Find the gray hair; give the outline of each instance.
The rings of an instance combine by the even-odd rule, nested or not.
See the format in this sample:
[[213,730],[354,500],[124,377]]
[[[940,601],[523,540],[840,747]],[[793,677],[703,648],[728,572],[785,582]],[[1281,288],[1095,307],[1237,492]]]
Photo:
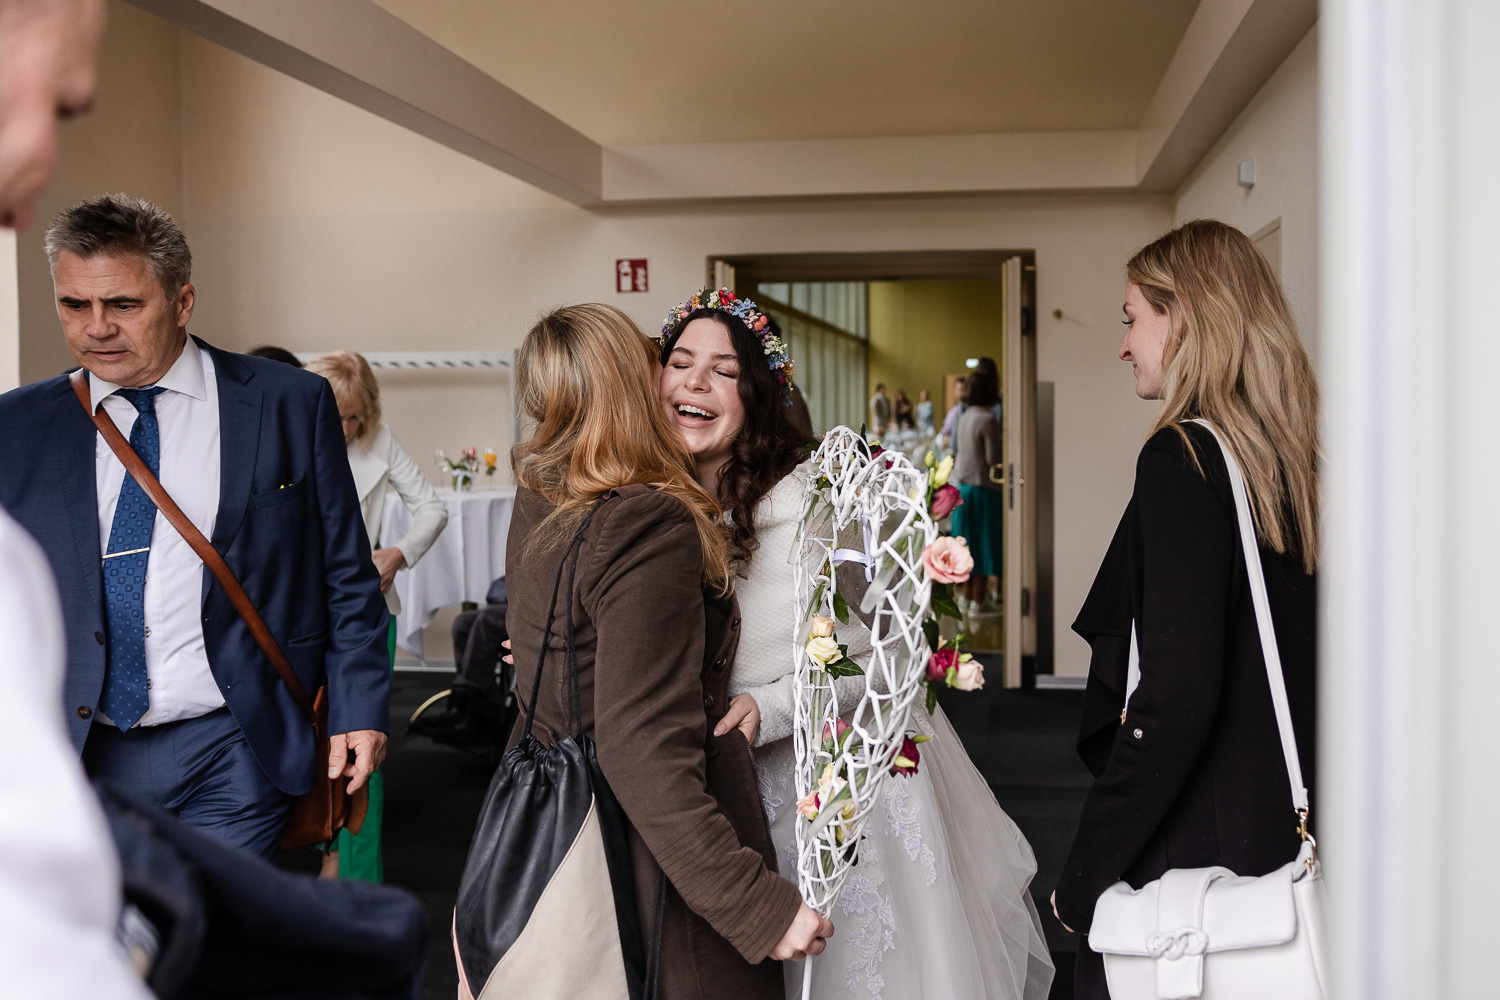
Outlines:
[[144,259],[170,299],[174,299],[191,278],[192,257],[184,235],[172,216],[153,203],[123,194],[102,195],[82,202],[57,215],[46,231],[44,245],[49,264],[54,269],[60,255],[66,251],[84,259],[100,256],[136,256]]

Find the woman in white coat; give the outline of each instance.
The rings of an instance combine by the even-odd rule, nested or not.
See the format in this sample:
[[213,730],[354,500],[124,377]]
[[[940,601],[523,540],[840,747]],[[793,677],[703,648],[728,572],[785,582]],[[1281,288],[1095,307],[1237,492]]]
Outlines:
[[[381,420],[379,386],[367,361],[356,352],[340,351],[318,356],[306,368],[327,378],[332,385],[342,424],[348,455],[375,564],[391,615],[389,649],[394,661],[396,617],[401,608],[393,585],[396,570],[411,567],[425,554],[446,525],[449,513],[415,462]],[[323,875],[380,882],[384,873],[379,849],[384,786],[379,771],[371,776],[368,813],[359,835],[340,832],[336,849],[325,858]],[[391,547],[379,548],[387,486],[395,490],[414,518],[410,529]]]

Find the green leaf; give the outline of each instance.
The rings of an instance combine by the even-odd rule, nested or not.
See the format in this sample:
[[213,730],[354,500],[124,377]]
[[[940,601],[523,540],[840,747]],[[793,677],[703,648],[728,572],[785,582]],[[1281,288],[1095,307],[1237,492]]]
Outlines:
[[934,617],[929,617],[924,620],[922,628],[930,650],[935,650],[939,647],[940,641],[938,620]]
[[836,589],[833,595],[833,608],[836,619],[843,624],[847,624],[849,620],[849,611],[847,603],[841,594]]
[[937,705],[937,691],[935,686],[929,682],[926,699],[926,707],[929,715],[933,713]]
[[934,613],[961,621],[962,614],[950,593],[940,595],[935,587],[931,603],[931,607]]
[[808,619],[820,609],[823,592],[826,584],[820,581],[816,588],[810,604],[804,617],[804,622]]
[[848,649],[847,644],[837,644],[839,650],[843,657],[847,657]]
[[847,657],[844,657],[827,665],[825,669],[827,673],[834,677],[853,676],[861,676],[865,673],[858,663]]

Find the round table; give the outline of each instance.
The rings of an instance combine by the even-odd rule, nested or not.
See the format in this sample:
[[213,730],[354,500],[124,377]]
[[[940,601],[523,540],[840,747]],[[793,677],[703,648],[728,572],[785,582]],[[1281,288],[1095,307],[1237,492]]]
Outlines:
[[[397,620],[398,645],[422,658],[422,632],[438,609],[468,602],[482,604],[492,581],[504,576],[507,540],[515,493],[513,486],[477,487],[468,491],[436,490],[449,513],[448,523],[426,554],[410,569],[398,570],[393,583],[402,608]],[[394,546],[411,526],[412,516],[396,493],[387,493],[382,521],[381,547]]]

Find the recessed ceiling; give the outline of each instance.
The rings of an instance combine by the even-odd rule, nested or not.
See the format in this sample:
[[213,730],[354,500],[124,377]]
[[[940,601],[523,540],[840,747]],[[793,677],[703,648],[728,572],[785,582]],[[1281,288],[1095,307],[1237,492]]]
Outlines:
[[766,0],[739,4],[689,3],[682,0],[528,0],[375,0],[377,4],[594,140],[606,145],[1136,128],[1197,6],[1197,0]]

